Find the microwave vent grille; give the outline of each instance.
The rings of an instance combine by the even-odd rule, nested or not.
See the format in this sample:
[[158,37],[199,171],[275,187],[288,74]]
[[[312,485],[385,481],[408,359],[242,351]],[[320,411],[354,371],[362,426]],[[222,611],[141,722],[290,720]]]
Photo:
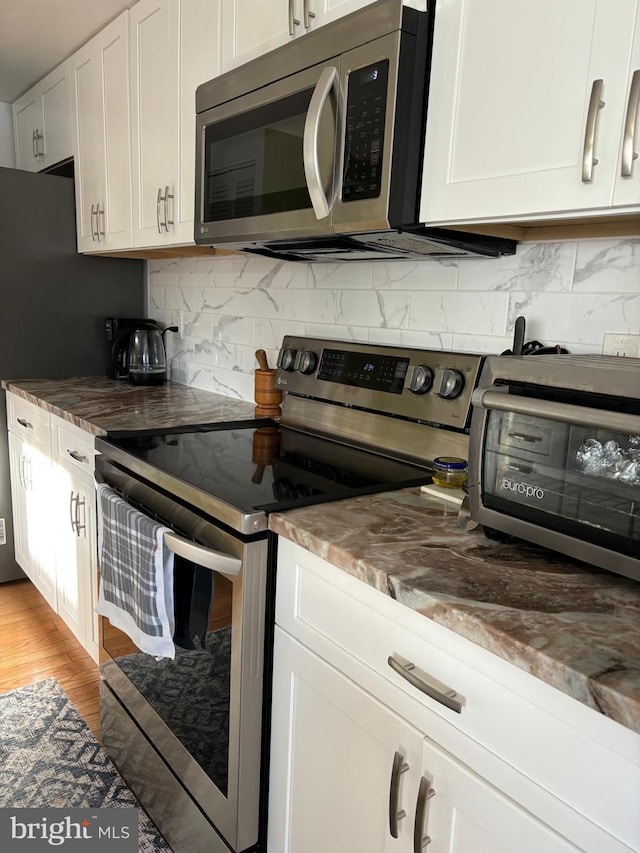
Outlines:
[[468,253],[456,247],[436,243],[418,239],[398,236],[394,238],[377,238],[376,244],[389,247],[399,251],[414,252],[425,255],[440,255],[455,256],[466,255]]

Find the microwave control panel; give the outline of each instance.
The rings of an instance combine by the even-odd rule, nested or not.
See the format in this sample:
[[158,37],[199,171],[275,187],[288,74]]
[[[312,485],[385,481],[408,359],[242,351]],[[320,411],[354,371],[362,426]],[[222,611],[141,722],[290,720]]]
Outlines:
[[389,69],[389,60],[385,59],[368,66],[352,71],[349,76],[346,109],[345,147],[342,192],[342,201],[346,202],[377,198],[381,192],[381,180],[383,160],[383,149]]

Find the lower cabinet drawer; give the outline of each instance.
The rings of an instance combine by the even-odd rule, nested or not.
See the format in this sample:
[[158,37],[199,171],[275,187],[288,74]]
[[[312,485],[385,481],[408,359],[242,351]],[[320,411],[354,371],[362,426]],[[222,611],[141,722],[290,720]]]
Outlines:
[[94,436],[59,417],[51,415],[52,439],[52,454],[53,460],[69,470],[76,472],[81,471],[92,477],[94,472],[94,463],[95,455]]
[[536,813],[536,804],[549,813],[558,812],[558,831],[586,850],[593,849],[591,831],[602,834],[607,853],[640,849],[640,737],[495,655],[394,600],[293,543],[279,539],[276,623],[455,755],[490,782]]
[[12,393],[7,393],[7,424],[10,431],[28,441],[37,443],[46,446],[48,454],[49,446],[50,416],[49,412],[22,398]]

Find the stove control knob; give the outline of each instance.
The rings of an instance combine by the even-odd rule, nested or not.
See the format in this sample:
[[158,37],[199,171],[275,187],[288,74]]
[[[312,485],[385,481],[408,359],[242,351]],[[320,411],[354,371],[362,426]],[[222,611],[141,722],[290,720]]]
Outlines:
[[298,354],[296,361],[296,369],[303,374],[310,374],[314,372],[318,361],[316,354],[311,351],[303,351]]
[[460,371],[452,369],[443,369],[440,377],[436,393],[440,398],[448,400],[456,399],[461,393],[464,387],[464,379],[463,375]]
[[433,372],[431,368],[425,365],[418,365],[414,367],[409,384],[409,390],[414,393],[419,395],[427,393],[431,388],[433,384]]
[[294,367],[296,355],[296,351],[292,349],[286,348],[281,351],[278,362],[278,367],[286,371],[292,371]]

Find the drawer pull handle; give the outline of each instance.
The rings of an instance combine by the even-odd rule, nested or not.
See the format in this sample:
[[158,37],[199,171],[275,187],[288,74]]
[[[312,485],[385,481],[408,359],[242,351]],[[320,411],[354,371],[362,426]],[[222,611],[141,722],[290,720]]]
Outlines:
[[400,792],[400,778],[402,774],[409,770],[409,765],[404,762],[404,758],[400,752],[395,751],[392,767],[390,783],[389,806],[389,829],[390,833],[393,838],[398,838],[399,833],[398,822],[406,816],[406,812],[398,808]]
[[458,694],[454,690],[448,689],[443,685],[438,685],[429,682],[424,674],[416,675],[413,671],[417,669],[412,662],[407,661],[403,663],[393,656],[389,656],[388,661],[389,666],[413,686],[433,699],[448,708],[458,713],[462,713],[462,702],[457,698]]
[[423,776],[420,781],[416,807],[414,830],[414,853],[420,853],[427,845],[431,843],[431,838],[425,834],[427,827],[427,810],[428,800],[435,796],[436,791],[431,785],[430,781]]
[[25,428],[29,429],[33,429],[33,424],[28,421],[25,419],[21,418],[17,418],[17,422],[22,426]]
[[533,443],[543,441],[541,436],[530,435],[522,433],[516,433],[510,432],[508,437],[518,440]]
[[84,455],[77,451],[73,450],[67,449],[67,453],[70,457],[76,461],[85,464],[88,460],[88,456]]

